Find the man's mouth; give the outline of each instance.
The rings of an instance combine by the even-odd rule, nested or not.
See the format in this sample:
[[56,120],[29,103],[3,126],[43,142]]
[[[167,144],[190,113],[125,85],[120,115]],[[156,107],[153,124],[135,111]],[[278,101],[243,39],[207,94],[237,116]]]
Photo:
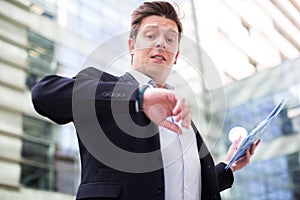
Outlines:
[[161,55],[155,55],[150,57],[152,58],[150,59],[154,59],[166,61],[166,59]]

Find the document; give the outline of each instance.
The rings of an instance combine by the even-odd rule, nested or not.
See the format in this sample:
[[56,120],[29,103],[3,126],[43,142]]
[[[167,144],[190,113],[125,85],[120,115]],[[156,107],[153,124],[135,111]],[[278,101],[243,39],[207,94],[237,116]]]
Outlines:
[[269,114],[269,115],[254,128],[243,141],[234,155],[225,168],[226,170],[236,161],[240,158],[245,155],[245,153],[246,149],[250,149],[252,145],[253,144],[258,141],[266,130],[268,126],[269,126],[273,119],[277,117],[279,113],[284,107],[286,104],[287,100],[283,99]]

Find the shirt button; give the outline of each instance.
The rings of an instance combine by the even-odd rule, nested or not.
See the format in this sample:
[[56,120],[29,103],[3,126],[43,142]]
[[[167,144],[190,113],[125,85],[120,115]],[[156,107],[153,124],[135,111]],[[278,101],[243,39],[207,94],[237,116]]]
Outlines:
[[157,190],[157,194],[162,194],[163,192],[163,187],[162,186],[158,186]]
[[185,187],[186,191],[188,188],[188,186],[186,184]]

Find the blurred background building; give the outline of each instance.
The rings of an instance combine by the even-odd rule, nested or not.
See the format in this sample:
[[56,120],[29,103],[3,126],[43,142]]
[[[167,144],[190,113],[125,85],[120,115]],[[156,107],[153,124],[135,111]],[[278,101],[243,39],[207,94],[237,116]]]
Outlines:
[[[235,126],[244,126],[249,132],[284,98],[288,99],[288,103],[277,119],[273,122],[264,136],[251,165],[236,173],[234,187],[222,193],[223,199],[272,199],[293,200],[300,199],[300,60],[299,56],[300,44],[300,0],[184,0],[176,2],[184,12],[183,24],[184,28],[183,53],[169,81],[174,82],[179,94],[187,91],[184,83],[188,83],[193,94],[198,100],[190,103],[193,107],[193,117],[197,119],[197,125],[204,135],[217,161],[222,159],[230,144],[226,134]],[[143,1],[137,0],[117,1],[99,0],[1,0],[0,5],[0,45],[1,49],[0,62],[0,200],[55,199],[74,199],[80,178],[80,166],[78,154],[76,134],[72,124],[58,126],[35,112],[31,104],[30,89],[34,83],[42,77],[49,74],[59,74],[71,77],[86,65],[92,64],[101,66],[116,74],[121,74],[130,68],[130,58],[126,48],[126,41],[130,24],[130,13]],[[121,52],[109,62],[107,57]],[[178,76],[184,77],[184,81],[179,81]],[[121,50],[112,48],[120,45]],[[94,52],[99,48],[104,51]]]

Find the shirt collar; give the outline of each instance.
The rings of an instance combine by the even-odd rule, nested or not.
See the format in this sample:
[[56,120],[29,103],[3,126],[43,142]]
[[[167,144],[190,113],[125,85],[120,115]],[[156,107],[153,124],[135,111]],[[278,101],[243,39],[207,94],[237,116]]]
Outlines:
[[140,72],[136,70],[132,69],[128,72],[136,79],[136,81],[140,84],[147,84],[151,79],[151,78]]
[[[129,72],[136,80],[139,84],[148,84],[148,83],[151,79],[151,78],[144,74],[136,70],[132,69]],[[173,90],[176,88],[166,83],[164,86],[165,89]]]

